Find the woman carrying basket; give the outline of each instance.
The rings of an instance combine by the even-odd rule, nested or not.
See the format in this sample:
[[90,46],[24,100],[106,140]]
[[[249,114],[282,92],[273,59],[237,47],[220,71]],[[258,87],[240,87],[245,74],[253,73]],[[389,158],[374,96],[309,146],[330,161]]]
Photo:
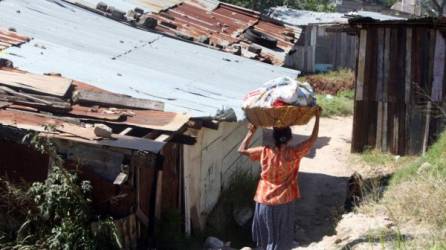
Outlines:
[[296,146],[287,146],[292,137],[292,133],[290,127],[273,129],[273,135],[276,146],[249,147],[252,138],[256,130],[255,126],[250,123],[248,133],[240,145],[239,152],[254,161],[260,161],[261,169],[260,179],[254,199],[256,204],[252,227],[252,236],[258,247],[263,250],[287,250],[293,247],[295,218],[294,203],[300,196],[297,179],[300,161],[305,155],[307,155],[317,139],[319,128],[319,122],[321,110],[319,108],[316,113],[316,121],[311,136],[305,141]]

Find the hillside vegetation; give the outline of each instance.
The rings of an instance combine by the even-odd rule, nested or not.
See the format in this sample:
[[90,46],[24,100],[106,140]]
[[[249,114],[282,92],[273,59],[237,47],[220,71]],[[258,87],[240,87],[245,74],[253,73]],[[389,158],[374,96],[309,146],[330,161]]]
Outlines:
[[[372,215],[386,213],[396,224],[400,237],[394,239],[393,245],[400,249],[446,249],[446,134],[446,130],[440,137],[437,143],[432,146],[424,156],[417,159],[404,160],[400,162],[398,168],[391,178],[388,186],[381,195],[370,195],[369,199],[358,207],[358,212],[366,213]],[[394,157],[384,156],[380,157],[377,155],[373,156],[369,153],[364,155],[366,161],[370,162],[379,161],[379,165],[394,161]]]
[[226,0],[222,1],[225,2],[241,6],[246,8],[250,8],[259,11],[263,11],[271,7],[279,6],[283,6],[285,5],[291,8],[297,9],[317,11],[324,12],[331,12],[335,11],[335,6],[328,0],[266,0],[262,1],[256,0]]

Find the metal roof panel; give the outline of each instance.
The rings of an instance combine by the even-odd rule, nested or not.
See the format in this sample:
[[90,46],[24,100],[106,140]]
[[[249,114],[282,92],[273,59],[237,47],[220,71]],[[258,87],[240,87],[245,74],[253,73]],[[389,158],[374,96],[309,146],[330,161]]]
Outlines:
[[[67,77],[89,83],[97,87],[116,93],[124,94],[140,98],[148,98],[165,102],[167,111],[186,113],[194,117],[214,116],[218,110],[224,107],[234,109],[239,119],[244,116],[240,107],[244,94],[269,80],[279,76],[297,77],[298,71],[271,65],[169,38],[161,35],[136,29],[57,0],[51,2],[42,0],[2,0],[0,4],[0,23],[14,27],[21,33],[35,37],[32,43],[25,44],[18,48],[9,48],[5,57],[14,61],[15,65],[22,69],[35,73],[58,72]],[[45,48],[35,46],[33,44],[42,44]],[[15,12],[21,10],[20,16]]]
[[163,10],[167,9],[180,3],[184,1],[181,0],[68,0],[68,2],[79,4],[87,6],[91,8],[96,8],[97,4],[101,2],[125,12],[132,9],[138,8],[142,9],[147,12],[159,12]]

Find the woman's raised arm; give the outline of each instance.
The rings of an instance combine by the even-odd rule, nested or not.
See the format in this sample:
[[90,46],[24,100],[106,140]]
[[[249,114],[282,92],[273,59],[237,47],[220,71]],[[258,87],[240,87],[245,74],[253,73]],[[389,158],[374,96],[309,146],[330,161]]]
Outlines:
[[241,143],[239,147],[238,152],[243,155],[249,156],[252,160],[259,160],[263,147],[258,147],[248,148],[251,143],[252,137],[253,137],[257,129],[254,125],[250,124],[248,126],[248,130],[247,134]]
[[322,109],[321,111],[320,107],[316,113],[316,119],[312,133],[310,137],[306,140],[299,144],[295,147],[296,151],[300,153],[298,154],[302,157],[307,154],[311,149],[316,141],[318,137],[319,127],[320,116]]

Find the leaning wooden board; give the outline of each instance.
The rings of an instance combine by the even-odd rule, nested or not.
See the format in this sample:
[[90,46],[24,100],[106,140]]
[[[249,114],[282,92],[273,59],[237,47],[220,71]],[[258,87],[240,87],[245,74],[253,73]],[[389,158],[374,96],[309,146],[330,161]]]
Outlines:
[[318,106],[310,107],[288,106],[272,108],[250,108],[244,110],[248,121],[249,121],[256,126],[261,127],[287,127],[297,125],[304,125],[308,123],[315,114],[319,108]]
[[71,85],[72,80],[60,77],[52,76],[38,75],[29,73],[15,72],[0,70],[0,85],[5,85],[13,88],[31,91],[33,92],[46,94],[60,97],[64,97]]

